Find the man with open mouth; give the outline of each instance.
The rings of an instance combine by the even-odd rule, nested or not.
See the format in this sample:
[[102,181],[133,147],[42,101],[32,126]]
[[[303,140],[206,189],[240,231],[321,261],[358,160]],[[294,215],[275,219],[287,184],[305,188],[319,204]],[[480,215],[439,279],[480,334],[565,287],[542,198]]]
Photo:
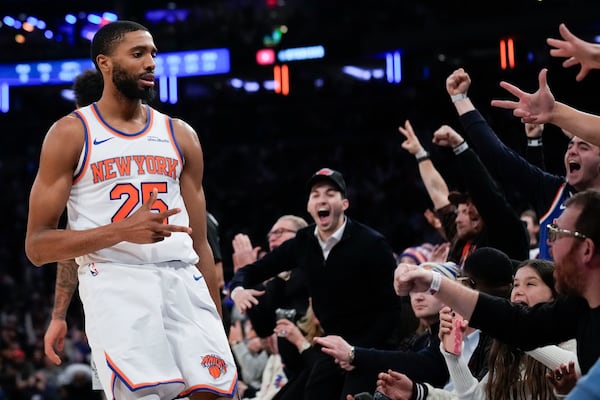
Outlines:
[[[288,269],[299,268],[305,272],[314,311],[326,335],[340,335],[358,346],[393,349],[399,339],[397,331],[400,321],[400,298],[395,295],[392,283],[396,263],[391,246],[383,235],[369,227],[349,218],[346,214],[349,204],[345,180],[341,172],[328,168],[322,168],[311,176],[307,185],[308,194],[307,209],[315,223],[298,231],[296,235],[257,261],[238,270],[231,281],[231,297],[242,313],[261,301],[242,288],[252,286]],[[367,371],[345,371],[323,352],[315,352],[318,358],[311,364],[312,372],[306,386],[304,398],[345,399],[347,394],[374,390],[377,372]]]

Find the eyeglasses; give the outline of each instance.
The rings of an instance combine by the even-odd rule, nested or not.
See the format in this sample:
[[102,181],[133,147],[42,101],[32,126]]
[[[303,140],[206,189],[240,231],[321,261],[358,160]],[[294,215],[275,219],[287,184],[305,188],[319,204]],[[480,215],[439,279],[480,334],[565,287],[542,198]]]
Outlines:
[[547,238],[548,242],[553,242],[559,239],[559,235],[565,235],[573,237],[580,240],[584,240],[588,238],[587,236],[579,232],[565,229],[558,228],[556,224],[547,224],[546,227],[547,234]]
[[295,233],[298,231],[294,230],[285,228],[280,228],[269,232],[267,235],[267,239],[275,238],[279,237],[285,233]]
[[455,279],[464,286],[470,287],[471,288],[475,288],[476,284],[476,283],[471,277],[465,276],[460,276]]

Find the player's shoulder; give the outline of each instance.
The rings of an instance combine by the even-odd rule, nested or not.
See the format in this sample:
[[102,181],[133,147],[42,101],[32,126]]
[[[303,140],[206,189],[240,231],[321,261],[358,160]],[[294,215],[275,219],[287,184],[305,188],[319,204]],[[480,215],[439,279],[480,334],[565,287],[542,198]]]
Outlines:
[[84,132],[84,127],[82,121],[73,113],[66,115],[55,121],[49,129],[46,135],[46,140],[52,140],[54,139],[61,140],[77,141],[78,138],[83,142]]
[[190,133],[194,133],[195,135],[195,131],[189,123],[184,120],[180,118],[177,118],[171,117],[172,122],[174,130],[179,131]]
[[55,121],[50,130],[57,130],[61,131],[65,130],[67,131],[76,130],[81,131],[84,127],[82,122],[79,117],[76,116],[75,111],[68,114]]
[[172,118],[172,122],[173,132],[179,143],[183,145],[188,144],[193,144],[194,146],[199,144],[199,139],[197,134],[193,127],[188,123],[184,120],[179,118]]

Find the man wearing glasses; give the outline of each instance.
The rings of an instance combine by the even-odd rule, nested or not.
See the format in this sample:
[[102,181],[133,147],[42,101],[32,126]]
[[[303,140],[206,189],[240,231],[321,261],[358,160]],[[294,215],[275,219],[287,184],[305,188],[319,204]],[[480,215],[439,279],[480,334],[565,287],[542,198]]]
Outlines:
[[600,356],[600,343],[598,339],[600,332],[600,223],[600,191],[590,189],[576,194],[565,202],[565,209],[553,224],[547,225],[547,238],[555,264],[556,287],[563,296],[552,302],[528,308],[497,298],[478,293],[464,286],[437,276],[428,271],[415,270],[400,266],[395,273],[395,287],[397,294],[404,295],[411,290],[421,290],[438,289],[436,295],[445,303],[469,320],[471,325],[506,343],[516,346],[525,351],[548,344],[556,344],[573,338],[577,339],[577,354],[583,374],[587,373]]
[[[243,288],[252,286],[291,268],[297,268],[305,273],[314,311],[325,333],[342,336],[358,346],[386,349],[396,347],[401,305],[400,298],[395,295],[392,283],[396,263],[392,249],[383,235],[368,227],[347,217],[345,213],[350,204],[346,194],[346,183],[340,172],[324,167],[312,175],[307,184],[308,199],[307,210],[315,222],[298,231],[296,235],[257,261],[238,270],[231,281],[232,297],[240,311],[244,312],[256,305],[260,300],[248,294]],[[321,352],[315,352],[319,356],[312,365],[310,376],[306,386],[304,396],[311,399],[344,399],[347,394],[373,391],[378,371],[372,372],[372,377],[364,381],[352,375],[355,371],[346,373],[336,365],[331,357]],[[369,382],[369,387],[359,387],[361,382]]]
[[[272,334],[276,324],[275,312],[276,308],[292,309],[296,310],[296,320],[305,315],[309,302],[309,297],[306,280],[302,271],[297,269],[282,272],[267,282],[251,288],[243,289],[245,297],[258,297],[258,303],[252,308],[247,310],[247,314],[258,336],[264,339]],[[293,215],[286,215],[279,217],[266,236],[271,252],[286,241],[295,237],[297,231],[307,226],[307,222],[301,217]],[[232,242],[234,251],[232,255],[234,272],[247,265],[253,263],[266,253],[260,254],[262,249],[258,246],[254,248],[247,234],[237,233]],[[281,346],[286,346],[290,341],[283,339],[279,341]]]

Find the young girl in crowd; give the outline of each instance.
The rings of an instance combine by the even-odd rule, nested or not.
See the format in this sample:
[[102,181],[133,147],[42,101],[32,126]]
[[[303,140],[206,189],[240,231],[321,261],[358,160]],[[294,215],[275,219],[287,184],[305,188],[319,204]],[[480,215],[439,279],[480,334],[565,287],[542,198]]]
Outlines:
[[[443,351],[455,387],[455,391],[460,399],[511,399],[515,400],[538,399],[556,399],[551,382],[546,377],[548,370],[560,370],[561,366],[568,365],[572,362],[577,376],[581,375],[576,357],[574,340],[563,343],[559,346],[546,346],[525,353],[514,347],[495,340],[490,351],[489,360],[490,364],[488,373],[480,382],[472,376],[464,360],[459,356]],[[554,300],[558,295],[554,288],[553,263],[543,260],[527,260],[519,265],[516,269],[510,301],[530,306]],[[452,311],[446,306],[440,313],[441,322],[440,333],[441,338],[449,333],[452,322]],[[568,387],[560,386],[561,394],[567,393],[573,386]],[[465,321],[462,327],[466,327]]]

